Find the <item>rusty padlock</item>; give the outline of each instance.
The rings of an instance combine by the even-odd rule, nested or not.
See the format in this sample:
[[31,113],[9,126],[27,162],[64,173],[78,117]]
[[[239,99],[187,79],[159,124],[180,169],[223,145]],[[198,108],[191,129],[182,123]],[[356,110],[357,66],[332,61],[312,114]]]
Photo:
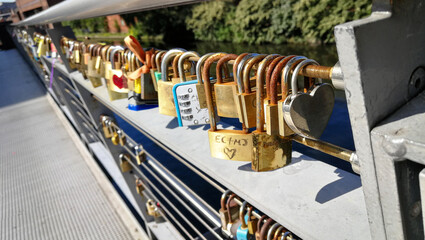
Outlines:
[[277,56],[273,55],[269,55],[259,64],[256,81],[257,81],[256,103],[256,130],[252,132],[253,140],[253,146],[252,169],[257,172],[273,170],[287,165],[291,162],[292,148],[292,141],[288,138],[281,138],[278,134],[268,135],[266,131],[264,131],[264,114],[262,110],[263,106],[263,97],[265,72],[268,64]]

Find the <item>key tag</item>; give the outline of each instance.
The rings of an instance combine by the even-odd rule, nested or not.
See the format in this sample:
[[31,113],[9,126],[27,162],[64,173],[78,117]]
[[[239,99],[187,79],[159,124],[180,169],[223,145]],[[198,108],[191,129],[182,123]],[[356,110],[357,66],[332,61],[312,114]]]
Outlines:
[[[177,116],[179,126],[191,126],[198,125],[209,124],[209,119],[208,108],[203,103],[206,101],[205,96],[205,92],[202,81],[201,74],[197,72],[197,80],[186,81],[186,77],[184,73],[184,63],[187,58],[192,57],[199,57],[199,54],[191,51],[192,52],[186,52],[182,54],[179,60],[178,64],[180,80],[181,82],[174,85],[173,89],[173,93]],[[213,54],[206,54],[200,58],[197,64],[197,67],[202,65],[208,57]]]
[[[212,99],[211,86],[209,72],[208,61],[214,56],[211,56],[207,61],[203,70],[203,77],[208,109],[209,113],[210,123],[210,129],[208,133],[211,155],[212,157],[229,160],[240,161],[251,161],[252,155],[252,150],[253,142],[252,134],[247,131],[247,129],[241,130],[235,130],[217,129],[216,122],[216,110]],[[209,62],[212,64],[213,60]]]
[[332,113],[335,99],[334,90],[331,84],[323,83],[321,79],[317,77],[317,81],[312,90],[307,93],[301,92],[298,91],[297,77],[302,68],[308,65],[320,65],[315,61],[307,58],[295,67],[291,80],[292,94],[286,98],[283,106],[284,118],[290,128],[296,133],[304,137],[316,139],[320,137],[327,125]]

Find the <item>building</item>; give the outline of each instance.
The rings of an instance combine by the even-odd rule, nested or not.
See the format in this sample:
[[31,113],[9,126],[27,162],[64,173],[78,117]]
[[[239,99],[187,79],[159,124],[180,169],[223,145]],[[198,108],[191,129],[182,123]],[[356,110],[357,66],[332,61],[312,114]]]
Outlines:
[[16,14],[12,16],[13,22],[17,22],[48,8],[60,2],[62,2],[62,0],[16,0],[16,4],[17,10],[15,13]]

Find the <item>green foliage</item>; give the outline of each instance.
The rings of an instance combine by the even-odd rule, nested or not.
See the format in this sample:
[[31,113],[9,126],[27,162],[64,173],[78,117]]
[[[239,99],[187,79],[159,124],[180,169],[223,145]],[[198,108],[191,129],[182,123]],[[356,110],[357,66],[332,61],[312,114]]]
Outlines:
[[188,29],[193,31],[195,38],[199,40],[212,41],[232,41],[232,35],[231,22],[234,17],[235,8],[233,2],[223,1],[211,1],[209,2],[205,2],[194,6],[192,10],[192,14],[186,18],[186,25]]
[[333,27],[338,24],[361,18],[370,14],[371,10],[371,0],[299,0],[294,6],[294,17],[297,23],[297,27],[301,30],[300,39],[312,42],[326,42],[324,43],[334,42]]
[[108,28],[105,17],[96,17],[98,18],[93,18],[78,20],[69,21],[63,22],[64,25],[69,26],[74,29],[75,33],[98,33],[107,32]]

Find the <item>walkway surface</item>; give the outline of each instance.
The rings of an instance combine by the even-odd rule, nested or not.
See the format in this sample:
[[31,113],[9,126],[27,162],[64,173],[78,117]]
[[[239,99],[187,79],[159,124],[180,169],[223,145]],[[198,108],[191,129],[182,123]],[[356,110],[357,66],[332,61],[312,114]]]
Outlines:
[[0,240],[29,239],[132,239],[130,231],[115,211],[84,159],[49,103],[45,95],[45,91],[32,71],[16,50],[0,51]]

